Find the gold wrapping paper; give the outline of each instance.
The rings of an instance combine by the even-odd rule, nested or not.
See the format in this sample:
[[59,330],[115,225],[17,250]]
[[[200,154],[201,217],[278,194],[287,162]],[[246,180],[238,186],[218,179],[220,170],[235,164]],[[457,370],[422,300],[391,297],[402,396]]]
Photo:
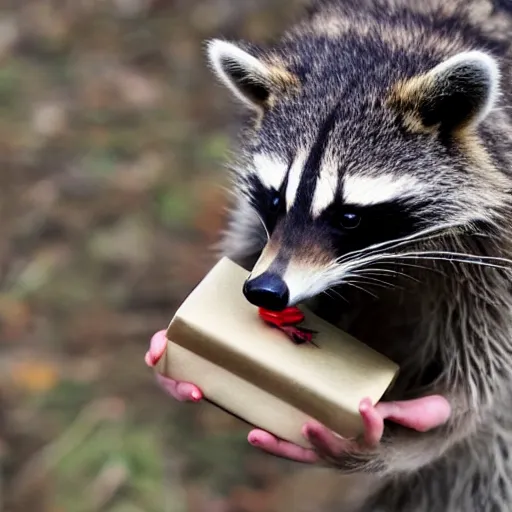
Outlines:
[[177,311],[167,330],[168,346],[165,354],[155,369],[162,374],[178,380],[192,382],[201,389],[207,399],[250,424],[271,432],[280,438],[308,447],[301,430],[307,419],[316,419],[343,437],[353,437],[362,433],[363,427],[358,410],[361,399],[368,397],[376,404],[398,374],[398,366],[377,352],[326,322],[302,306],[306,319],[302,325],[317,331],[314,341],[318,348],[312,345],[295,345],[284,333],[264,323],[258,314],[258,310],[245,299],[241,290],[249,272],[224,257],[191,293]]

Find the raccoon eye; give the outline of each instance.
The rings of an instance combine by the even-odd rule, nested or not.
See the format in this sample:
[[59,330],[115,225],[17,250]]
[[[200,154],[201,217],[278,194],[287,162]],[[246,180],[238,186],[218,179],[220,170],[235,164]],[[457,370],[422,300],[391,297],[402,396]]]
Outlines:
[[340,222],[341,226],[345,229],[354,229],[358,227],[361,221],[361,217],[358,215],[354,213],[347,212],[342,215]]
[[281,206],[281,196],[279,192],[277,191],[273,191],[270,197],[269,205],[271,212],[278,212]]

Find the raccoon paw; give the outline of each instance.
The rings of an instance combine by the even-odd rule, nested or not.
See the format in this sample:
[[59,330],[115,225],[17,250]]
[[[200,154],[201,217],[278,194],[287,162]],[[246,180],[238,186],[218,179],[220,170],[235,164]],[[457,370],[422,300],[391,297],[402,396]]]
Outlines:
[[446,422],[450,415],[450,406],[445,398],[435,395],[408,401],[390,402],[383,402],[373,406],[370,400],[366,399],[361,401],[359,410],[365,427],[363,435],[358,439],[346,439],[336,434],[317,422],[308,422],[303,429],[304,435],[312,445],[313,449],[307,449],[278,439],[269,433],[259,430],[252,430],[248,439],[251,444],[271,454],[300,462],[309,463],[323,462],[348,472],[353,471],[379,471],[383,469],[382,462],[378,456],[378,448],[384,432],[384,420],[389,420],[420,432],[424,432],[441,425]]
[[[384,434],[384,421],[388,420],[418,432],[426,432],[442,425],[447,421],[451,413],[450,405],[444,397],[437,395],[433,395],[412,400],[391,402],[381,402],[374,407],[369,399],[361,401],[359,409],[364,425],[364,433],[359,439],[345,439],[333,433],[318,423],[308,423],[305,427],[305,435],[312,445],[322,461],[346,472],[379,472],[385,470],[385,462],[379,450],[379,446]],[[393,442],[392,438],[388,438],[386,444]]]
[[[157,374],[156,377],[158,383],[164,391],[178,401],[188,401],[199,402],[203,397],[201,390],[192,383],[184,382],[179,382]],[[165,335],[165,331],[160,331],[152,336],[149,350],[146,352],[145,359],[146,364],[150,367],[154,367],[158,362],[165,351],[167,341]]]

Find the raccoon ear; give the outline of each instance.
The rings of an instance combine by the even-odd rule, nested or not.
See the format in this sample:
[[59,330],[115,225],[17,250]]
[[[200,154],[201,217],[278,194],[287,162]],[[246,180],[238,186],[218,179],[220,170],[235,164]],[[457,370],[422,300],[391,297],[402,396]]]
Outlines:
[[491,56],[479,51],[470,51],[455,55],[435,67],[427,74],[412,79],[406,83],[401,95],[403,101],[404,97],[420,118],[422,125],[428,128],[436,127],[444,133],[476,125],[485,118],[492,108],[498,95],[499,89],[500,72],[496,62]]
[[207,53],[209,61],[215,73],[221,80],[235,95],[241,101],[251,109],[260,110],[268,104],[273,88],[273,73],[271,68],[259,59],[232,43],[215,39],[207,42]]

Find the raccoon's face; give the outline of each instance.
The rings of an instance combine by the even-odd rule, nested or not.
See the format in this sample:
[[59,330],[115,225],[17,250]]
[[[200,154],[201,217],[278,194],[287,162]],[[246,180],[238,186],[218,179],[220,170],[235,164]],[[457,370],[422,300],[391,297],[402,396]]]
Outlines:
[[476,51],[457,55],[415,77],[386,83],[386,78],[362,76],[360,80],[308,72],[303,64],[281,66],[279,59],[248,52],[233,44],[216,40],[208,46],[210,60],[217,74],[235,95],[256,114],[257,129],[254,137],[246,141],[238,177],[239,204],[231,227],[241,252],[257,252],[258,258],[244,287],[245,296],[251,303],[268,309],[279,310],[312,297],[357,275],[366,265],[407,252],[409,242],[450,227],[492,221],[492,212],[501,205],[500,187],[504,187],[504,177],[495,170],[488,155],[480,143],[477,128],[490,111],[497,95],[499,73],[496,63],[490,56]]

